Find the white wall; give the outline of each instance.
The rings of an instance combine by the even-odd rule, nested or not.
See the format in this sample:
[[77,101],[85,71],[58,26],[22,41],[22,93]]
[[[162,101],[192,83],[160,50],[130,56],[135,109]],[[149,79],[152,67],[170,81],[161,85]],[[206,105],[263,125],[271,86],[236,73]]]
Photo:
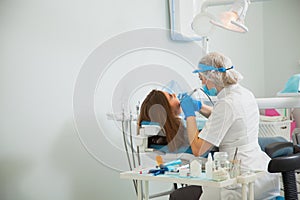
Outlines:
[[245,23],[250,31],[245,34],[237,33],[218,28],[215,29],[215,31],[211,37],[211,51],[219,51],[230,57],[234,65],[239,72],[241,72],[244,77],[242,84],[252,90],[257,97],[264,96],[264,53],[263,22],[263,2],[257,2],[250,5],[246,16]]
[[[115,35],[138,28],[153,27],[168,28],[168,5],[166,0],[131,0],[125,1],[119,0],[83,1],[57,0],[49,1],[27,0],[22,1],[10,0],[0,1],[0,82],[0,89],[1,93],[0,104],[1,113],[0,118],[0,199],[7,200],[63,200],[134,199],[135,195],[130,181],[120,180],[118,171],[112,169],[100,163],[87,152],[80,141],[74,125],[72,101],[75,82],[83,64],[90,54],[103,42]],[[294,38],[286,43],[282,42],[281,35],[273,36],[275,27],[268,23],[272,20],[268,14],[272,14],[271,9],[279,10],[285,1],[270,3],[263,8],[261,3],[252,3],[247,18],[247,23],[251,32],[241,35],[218,29],[211,35],[210,51],[221,51],[230,56],[237,67],[245,76],[243,84],[252,89],[257,96],[263,96],[265,92],[265,85],[273,90],[270,83],[276,79],[264,79],[264,63],[267,70],[274,65],[272,57],[277,57],[283,65],[293,61],[300,54],[297,46],[288,46],[298,42],[299,28],[297,33],[288,30],[293,30],[299,15],[296,11],[300,3],[296,0],[290,0],[291,5],[281,10],[287,14],[287,20],[294,20],[284,26],[284,36]],[[108,149],[100,146],[98,148],[126,166],[125,154],[114,154],[114,149]],[[286,45],[285,51],[277,51],[272,55],[268,54],[273,51],[272,43]],[[291,50],[297,53],[291,58],[287,52]],[[286,71],[272,72],[278,77]],[[294,67],[290,72],[295,72],[296,64],[290,63],[290,67]],[[112,129],[111,132],[119,133],[119,129]]]
[[300,34],[299,17],[300,0],[294,0],[284,1],[279,0],[275,0],[264,5],[264,37],[265,71],[265,81],[266,89],[265,96],[275,96],[277,92],[281,91],[284,87],[288,79],[294,74],[300,74],[300,41],[299,36]]

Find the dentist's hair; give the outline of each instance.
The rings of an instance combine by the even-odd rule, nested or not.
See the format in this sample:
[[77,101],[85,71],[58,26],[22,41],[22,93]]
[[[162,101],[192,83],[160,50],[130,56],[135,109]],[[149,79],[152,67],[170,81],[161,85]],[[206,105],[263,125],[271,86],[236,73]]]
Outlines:
[[183,140],[179,136],[183,134],[176,134],[185,130],[184,129],[180,119],[178,116],[176,116],[172,110],[168,100],[163,92],[158,90],[152,90],[145,99],[142,104],[138,121],[138,126],[140,129],[142,121],[146,121],[155,122],[159,123],[163,131],[167,141],[168,147],[170,151],[174,151],[178,149],[181,145],[181,140]]
[[235,69],[229,69],[233,66],[232,65],[231,59],[220,53],[216,52],[213,52],[208,54],[201,59],[199,63],[202,64],[219,68],[225,67],[224,68],[229,70],[224,71],[226,72],[214,71],[210,71],[202,72],[201,74],[207,79],[213,82],[216,86],[223,87],[224,87],[238,83],[239,81],[243,79],[242,75],[237,71]]

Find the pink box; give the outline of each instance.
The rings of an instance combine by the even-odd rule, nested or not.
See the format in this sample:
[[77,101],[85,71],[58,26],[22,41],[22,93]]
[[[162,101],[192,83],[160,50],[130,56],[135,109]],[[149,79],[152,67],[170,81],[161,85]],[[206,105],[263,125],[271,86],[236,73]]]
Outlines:
[[277,109],[266,109],[265,112],[265,116],[280,116],[280,114],[275,110]]
[[294,121],[291,122],[290,134],[290,138],[292,138],[292,135],[293,131],[296,127],[296,122]]

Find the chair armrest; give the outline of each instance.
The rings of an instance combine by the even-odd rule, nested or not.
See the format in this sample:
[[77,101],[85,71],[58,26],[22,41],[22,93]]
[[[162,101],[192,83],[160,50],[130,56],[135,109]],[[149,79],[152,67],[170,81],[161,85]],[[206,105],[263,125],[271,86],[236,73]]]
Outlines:
[[286,172],[293,171],[299,169],[300,169],[300,154],[298,153],[299,154],[294,154],[287,156],[280,157],[274,158],[270,161],[268,167],[268,171],[272,173],[282,172]]
[[[265,147],[265,151],[268,156],[272,158],[275,157],[281,156],[285,156],[291,153],[293,153],[293,143],[289,142],[275,142],[270,144]],[[280,150],[282,150],[286,148],[291,148],[287,150],[289,151],[281,152],[281,154],[277,155],[274,154]]]

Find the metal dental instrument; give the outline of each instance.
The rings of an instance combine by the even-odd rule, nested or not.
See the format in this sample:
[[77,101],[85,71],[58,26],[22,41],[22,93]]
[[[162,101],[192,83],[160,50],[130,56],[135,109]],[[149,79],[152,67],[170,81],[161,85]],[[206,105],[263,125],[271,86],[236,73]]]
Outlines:
[[195,89],[189,92],[185,93],[183,93],[183,96],[182,94],[179,100],[182,101],[185,96],[190,96],[194,94],[198,89],[198,88]]
[[190,96],[194,94],[198,89],[199,88],[195,88],[195,89],[188,93],[187,95]]
[[[213,102],[209,95],[205,93],[205,91],[201,88],[195,88],[195,89],[187,93],[188,96],[191,96],[199,89],[205,94],[213,106],[215,104]],[[182,100],[181,98],[180,101]]]

